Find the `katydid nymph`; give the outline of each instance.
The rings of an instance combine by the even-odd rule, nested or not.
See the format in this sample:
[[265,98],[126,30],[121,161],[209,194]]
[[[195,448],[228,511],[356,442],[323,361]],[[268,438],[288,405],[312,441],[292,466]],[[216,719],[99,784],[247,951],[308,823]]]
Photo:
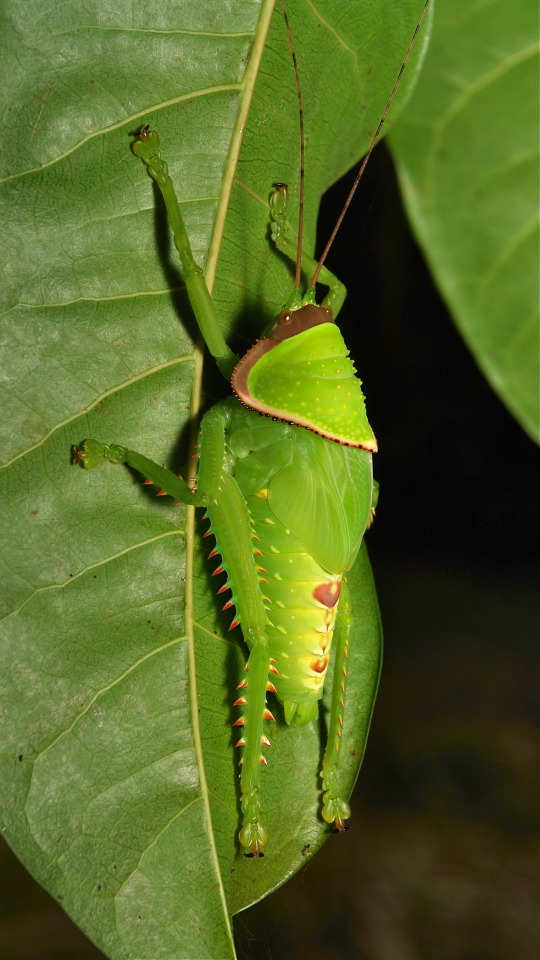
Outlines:
[[[143,127],[131,148],[143,161],[163,196],[180,259],[184,281],[199,329],[222,375],[231,382],[234,394],[208,410],[201,419],[197,478],[192,485],[146,457],[119,444],[86,439],[77,451],[77,459],[88,469],[107,462],[128,464],[178,503],[204,508],[216,543],[209,557],[220,557],[216,573],[225,572],[227,580],[217,593],[231,592],[223,609],[235,609],[232,626],[240,626],[250,654],[236,696],[239,761],[241,822],[238,839],[247,857],[261,857],[268,838],[264,823],[264,789],[261,773],[270,741],[266,724],[274,720],[267,694],[278,697],[287,724],[304,726],[317,718],[333,640],[335,649],[334,681],[326,747],[322,763],[322,818],[340,832],[346,828],[351,809],[340,782],[340,744],[345,717],[346,663],[353,614],[345,577],[355,561],[374,508],[372,457],[378,446],[367,418],[361,385],[336,321],[346,290],[323,262],[376,142],[427,7],[426,1],[403,64],[374,137],[334,231],[318,264],[302,250],[303,159],[301,163],[299,227],[295,239],[286,222],[287,187],[277,183],[270,199],[271,239],[280,252],[296,262],[295,284],[286,305],[255,345],[240,359],[225,342],[203,274],[196,263],[156,131]],[[302,100],[291,32],[283,9],[296,75],[303,156]],[[316,283],[327,285],[328,293],[320,305],[316,299]],[[303,290],[302,275],[312,278]]]

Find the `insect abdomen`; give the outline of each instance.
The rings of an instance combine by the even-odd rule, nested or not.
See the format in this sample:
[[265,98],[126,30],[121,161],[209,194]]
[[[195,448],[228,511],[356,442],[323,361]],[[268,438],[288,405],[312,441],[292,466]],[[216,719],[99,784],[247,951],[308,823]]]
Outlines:
[[[371,504],[371,456],[366,451],[344,447],[299,427],[263,418],[230,400],[217,406],[227,423],[223,466],[247,506],[253,549],[226,524],[228,535],[233,537],[230,551],[216,528],[217,543],[247,645],[252,649],[258,630],[245,630],[251,615],[252,602],[243,597],[242,580],[232,569],[238,565],[238,551],[243,554],[243,565],[257,570],[258,609],[266,610],[264,632],[272,664],[272,684],[285,707],[286,720],[302,724],[316,717],[327,670],[343,574],[354,561],[369,515]],[[213,504],[208,510],[213,524],[219,512]]]
[[262,489],[247,499],[262,555],[261,564],[264,568],[264,591],[270,602],[268,614],[271,623],[267,629],[270,652],[278,672],[273,679],[280,701],[298,704],[313,704],[314,709],[300,714],[307,717],[304,722],[317,715],[316,703],[321,697],[328,664],[341,585],[341,575],[329,574],[310,555],[296,535],[274,517],[267,501],[266,491]]

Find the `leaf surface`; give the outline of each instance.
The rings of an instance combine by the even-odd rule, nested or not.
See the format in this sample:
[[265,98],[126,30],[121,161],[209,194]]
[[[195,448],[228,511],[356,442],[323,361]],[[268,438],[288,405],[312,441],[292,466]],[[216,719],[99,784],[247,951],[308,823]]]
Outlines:
[[437,283],[464,338],[488,380],[518,422],[538,441],[539,437],[538,216],[538,7],[525,0],[510,5],[501,0],[453,0],[437,4],[433,37],[420,81],[391,141],[410,218]]

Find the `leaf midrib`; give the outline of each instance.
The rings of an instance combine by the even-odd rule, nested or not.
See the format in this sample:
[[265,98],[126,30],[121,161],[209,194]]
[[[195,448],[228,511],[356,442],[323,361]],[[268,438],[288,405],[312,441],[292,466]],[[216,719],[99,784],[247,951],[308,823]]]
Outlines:
[[[214,284],[233,184],[249,110],[275,4],[273,0],[263,0],[262,6],[241,88],[240,103],[225,163],[223,179],[208,254],[205,275],[210,294]],[[194,746],[199,773],[201,794],[208,826],[208,839],[225,922],[231,946],[232,956],[236,956],[235,952],[230,915],[226,897],[212,822],[209,788],[205,769],[198,703],[194,630],[194,561],[195,539],[195,509],[191,507],[186,509],[185,526],[186,559],[185,570],[185,621],[188,646],[190,705]],[[203,345],[199,337],[195,362],[193,391],[190,411],[193,424],[199,423],[203,361],[204,356]],[[195,440],[195,429],[192,429],[191,442]]]

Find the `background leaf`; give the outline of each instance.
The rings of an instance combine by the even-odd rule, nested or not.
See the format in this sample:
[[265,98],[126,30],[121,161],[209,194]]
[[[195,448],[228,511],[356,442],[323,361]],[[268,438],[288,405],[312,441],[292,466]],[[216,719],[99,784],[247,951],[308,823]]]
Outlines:
[[538,36],[539,16],[537,7],[526,0],[509,5],[502,0],[451,1],[438,3],[433,39],[420,82],[398,128],[392,136],[392,146],[409,215],[427,261],[460,330],[487,379],[514,416],[535,440],[539,440],[538,291]]
[[[200,366],[189,335],[193,332],[162,207],[129,148],[128,133],[147,122],[159,127],[197,256],[206,266],[224,322],[240,343],[250,341],[291,289],[290,269],[268,245],[266,200],[273,181],[290,181],[293,207],[297,170],[297,105],[286,36],[279,13],[272,23],[237,171],[235,167],[243,121],[272,4],[162,4],[155,10],[124,2],[75,10],[46,3],[13,3],[3,7],[9,44],[3,86],[10,139],[3,157],[2,195],[6,267],[4,412],[7,428],[2,476],[9,555],[4,558],[5,633],[2,648],[2,775],[4,835],[31,871],[110,957],[233,957],[228,911],[244,907],[280,883],[321,843],[327,829],[318,821],[320,741],[314,730],[290,732],[278,725],[267,795],[268,822],[278,848],[255,866],[236,856],[237,798],[230,735],[230,698],[243,654],[217,616],[206,569],[180,512],[162,504],[120,469],[86,474],[69,466],[69,447],[87,435],[121,441],[173,466],[182,466],[190,420],[192,378]],[[309,244],[320,192],[364,150],[385,102],[417,16],[419,3],[360,3],[353,10],[330,0],[316,7],[292,4],[289,13],[298,48],[306,106]],[[369,568],[363,560],[355,574],[357,595],[366,610],[358,629],[368,633],[352,672],[350,786],[361,758],[378,670],[379,625]],[[205,386],[210,397],[223,389],[214,379]],[[189,561],[185,567],[178,544],[185,537]]]

